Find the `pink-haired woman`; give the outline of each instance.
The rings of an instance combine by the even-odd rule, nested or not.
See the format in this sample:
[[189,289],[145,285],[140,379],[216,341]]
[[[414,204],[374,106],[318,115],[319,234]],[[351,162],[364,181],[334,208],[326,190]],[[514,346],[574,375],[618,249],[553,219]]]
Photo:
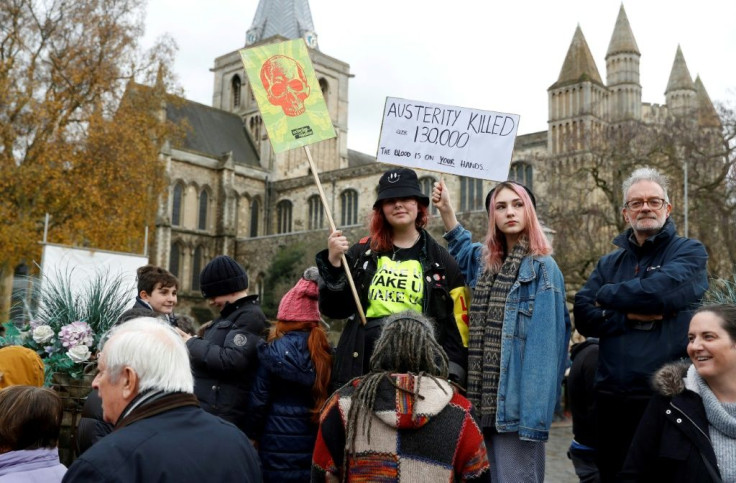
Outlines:
[[552,249],[537,218],[534,195],[525,186],[512,182],[503,182],[490,191],[485,199],[489,218],[489,227],[483,243],[472,243],[471,233],[457,221],[445,183],[441,181],[435,184],[432,197],[445,225],[448,250],[455,258],[473,292],[469,322],[468,398],[475,407],[483,428],[494,482],[542,482],[544,478],[545,457],[544,444],[548,437],[565,367],[570,330],[569,316],[565,304],[565,290],[563,276],[551,255]]

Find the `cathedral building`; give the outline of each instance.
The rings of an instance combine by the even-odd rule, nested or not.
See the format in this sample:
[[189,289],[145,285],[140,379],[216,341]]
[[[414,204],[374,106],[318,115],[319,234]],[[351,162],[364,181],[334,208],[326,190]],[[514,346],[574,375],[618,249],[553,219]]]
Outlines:
[[[199,273],[208,261],[221,253],[231,255],[247,268],[251,282],[250,292],[263,294],[273,258],[287,247],[299,247],[303,256],[297,272],[314,263],[314,253],[326,247],[329,225],[303,149],[276,154],[272,150],[238,51],[242,46],[233,46],[235,50],[214,59],[212,106],[185,100],[164,107],[168,119],[185,122],[186,134],[181,141],[168,143],[161,152],[170,183],[168,196],[160,206],[150,262],[167,267],[180,278],[180,312],[191,312],[201,320],[207,320],[199,290]],[[606,56],[606,82],[601,78],[580,26],[576,30],[557,80],[548,89],[548,131],[517,136],[509,177],[531,187],[543,200],[559,195],[539,173],[547,161],[579,150],[583,133],[594,133],[630,120],[656,124],[671,115],[694,112],[716,124],[718,117],[700,79],[693,80],[678,46],[666,91],[665,105],[642,103],[639,64],[641,55],[622,5],[615,25]],[[367,234],[366,225],[376,195],[377,179],[389,166],[377,162],[374,155],[347,149],[350,67],[346,60],[333,58],[320,50],[307,0],[260,0],[252,24],[245,34],[245,47],[303,37],[307,45],[319,84],[327,105],[337,137],[309,146],[336,223],[353,242]],[[487,227],[484,198],[494,182],[446,175],[445,179],[457,205],[459,219],[481,237]],[[418,172],[424,191],[429,193],[438,173]],[[433,219],[429,231],[441,237],[440,219]],[[544,220],[546,203],[542,203],[540,214]],[[555,226],[546,227],[554,234]]]

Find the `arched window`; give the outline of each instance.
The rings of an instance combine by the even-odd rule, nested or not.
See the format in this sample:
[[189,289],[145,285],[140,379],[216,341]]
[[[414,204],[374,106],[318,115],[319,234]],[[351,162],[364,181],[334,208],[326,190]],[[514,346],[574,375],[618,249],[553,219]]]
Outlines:
[[181,252],[180,247],[178,243],[173,243],[170,248],[169,266],[169,270],[174,276],[179,277],[180,275],[180,266]]
[[259,142],[261,139],[262,125],[262,121],[260,117],[256,115],[250,118],[249,123],[250,130],[254,140]]
[[241,99],[241,85],[242,85],[240,77],[236,74],[232,79],[231,84],[232,90],[232,94],[233,108],[237,108],[240,107]]
[[529,163],[523,162],[517,162],[511,166],[509,175],[509,179],[518,183],[522,184],[531,190],[533,190],[533,171],[532,167]]
[[340,196],[341,204],[341,226],[347,226],[357,224],[358,220],[357,216],[358,212],[358,195],[357,190],[349,189],[342,192]]
[[[433,187],[434,182],[437,180],[430,176],[426,176],[419,179],[419,181],[422,193],[429,197],[431,199]],[[430,205],[431,214],[437,214],[437,209],[431,202]]]
[[329,84],[325,78],[321,78],[320,77],[319,82],[320,87],[322,94],[326,101],[329,88]]
[[250,211],[250,237],[258,237],[259,213],[260,207],[259,202],[256,198],[251,202]]
[[474,211],[484,209],[483,203],[484,199],[482,180],[480,179],[465,177],[461,177],[460,180],[461,194],[460,207],[460,211]]
[[290,233],[292,230],[292,203],[288,200],[281,200],[277,205],[277,234]]
[[207,216],[208,212],[209,196],[207,190],[203,189],[200,193],[199,198],[199,206],[198,229],[202,230],[206,230],[208,222]]
[[199,276],[202,269],[203,261],[203,251],[201,246],[198,246],[194,252],[192,263],[191,291],[196,291],[200,290]]
[[172,201],[172,225],[177,226],[181,225],[181,221],[182,215],[181,210],[182,204],[183,190],[183,186],[179,183],[177,183],[174,188],[173,192]]
[[263,300],[264,294],[265,283],[264,282],[265,278],[265,274],[263,273],[259,273],[256,278],[255,287],[255,293],[260,298],[258,299]]
[[324,224],[324,211],[319,195],[312,195],[308,200],[308,229],[312,230],[319,229],[323,228]]

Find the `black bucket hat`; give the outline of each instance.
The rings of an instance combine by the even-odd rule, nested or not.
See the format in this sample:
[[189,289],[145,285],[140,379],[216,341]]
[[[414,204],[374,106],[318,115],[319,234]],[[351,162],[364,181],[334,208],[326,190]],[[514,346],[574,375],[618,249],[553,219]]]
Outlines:
[[490,204],[491,198],[496,189],[504,183],[516,185],[522,187],[526,191],[530,198],[536,211],[537,206],[535,196],[529,188],[522,184],[516,182],[510,181],[506,181],[501,183],[500,183],[490,190],[487,195],[485,201],[485,205],[487,213],[490,213]]
[[419,202],[425,206],[429,206],[429,197],[422,192],[415,171],[407,168],[397,168],[385,172],[380,178],[378,188],[378,195],[373,208],[380,206],[382,200],[397,198],[404,198],[411,197],[416,198]]

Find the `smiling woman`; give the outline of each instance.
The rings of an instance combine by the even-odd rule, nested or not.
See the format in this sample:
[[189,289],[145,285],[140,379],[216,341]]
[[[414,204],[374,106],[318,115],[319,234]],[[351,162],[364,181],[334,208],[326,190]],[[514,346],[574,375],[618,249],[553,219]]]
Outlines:
[[658,394],[651,402],[639,426],[622,473],[623,481],[705,481],[709,482],[732,481],[736,478],[736,304],[720,304],[701,307],[690,321],[687,352],[693,364],[669,364],[657,372],[654,381]]

